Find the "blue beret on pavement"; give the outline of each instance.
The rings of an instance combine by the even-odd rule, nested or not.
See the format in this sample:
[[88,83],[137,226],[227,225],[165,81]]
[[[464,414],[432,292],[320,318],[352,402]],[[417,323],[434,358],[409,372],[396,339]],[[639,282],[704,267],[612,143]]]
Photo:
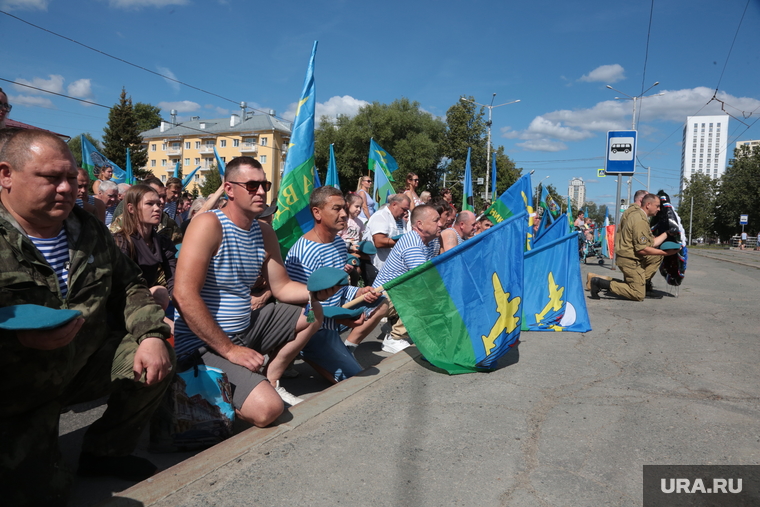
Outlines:
[[348,274],[344,271],[340,269],[329,267],[323,267],[314,271],[310,276],[307,283],[307,289],[312,292],[328,289],[338,285],[349,285]]
[[81,316],[81,312],[77,310],[63,309],[58,310],[38,305],[26,304],[0,308],[0,329],[11,330],[15,331],[22,330],[44,330],[57,328]]

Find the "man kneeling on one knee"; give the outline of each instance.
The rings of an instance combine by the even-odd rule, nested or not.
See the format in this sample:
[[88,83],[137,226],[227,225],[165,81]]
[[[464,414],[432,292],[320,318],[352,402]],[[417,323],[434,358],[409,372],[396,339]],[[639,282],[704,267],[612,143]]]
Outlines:
[[624,276],[624,281],[612,280],[601,278],[592,278],[590,282],[591,299],[600,299],[599,291],[603,289],[625,298],[636,301],[643,301],[646,295],[646,285],[656,273],[664,256],[675,254],[679,250],[662,250],[658,248],[667,238],[667,233],[662,234],[656,238],[652,234],[649,223],[649,219],[658,213],[660,206],[659,196],[648,194],[641,200],[641,207],[633,211],[622,224],[616,262]]
[[[311,294],[304,284],[292,281],[288,276],[282,260],[277,236],[269,225],[255,219],[267,206],[267,191],[272,187],[257,159],[243,156],[230,160],[225,173],[224,187],[229,203],[222,211],[218,209],[195,216],[186,232],[175,275],[174,301],[179,313],[175,321],[175,345],[180,368],[200,363],[221,369],[226,373],[233,388],[233,403],[240,418],[262,428],[270,424],[284,411],[283,401],[293,406],[301,401],[278,384],[282,373],[322,324],[322,308],[318,301],[326,299],[333,295],[337,287]],[[268,304],[256,310],[251,311],[251,289],[257,279],[262,272],[277,302]],[[311,300],[315,319],[310,323],[303,306]]]

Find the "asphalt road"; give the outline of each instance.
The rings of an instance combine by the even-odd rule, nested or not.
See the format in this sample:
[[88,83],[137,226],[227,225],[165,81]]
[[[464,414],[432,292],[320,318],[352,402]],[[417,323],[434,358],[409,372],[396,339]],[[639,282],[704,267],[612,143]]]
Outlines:
[[[428,366],[413,348],[386,359],[374,337],[360,347],[361,362],[372,367],[363,374],[317,394],[285,414],[277,427],[245,430],[237,436],[123,492],[107,504],[128,506],[353,505],[468,505],[553,506],[641,505],[643,464],[760,464],[759,342],[757,304],[760,299],[760,271],[749,262],[718,260],[695,253],[690,257],[686,280],[678,296],[635,303],[609,297],[587,302],[594,331],[587,333],[522,333],[521,344],[506,357],[502,368],[491,373],[448,376]],[[91,505],[128,485],[113,481],[80,481],[71,505]],[[63,417],[62,432],[69,458],[75,458],[77,429],[70,419],[97,415],[95,409]],[[303,375],[292,391],[327,383],[309,378],[308,365],[299,365]],[[188,456],[162,455],[155,460],[165,466]],[[594,272],[611,274],[607,269],[593,266]],[[665,288],[661,277],[654,286]]]

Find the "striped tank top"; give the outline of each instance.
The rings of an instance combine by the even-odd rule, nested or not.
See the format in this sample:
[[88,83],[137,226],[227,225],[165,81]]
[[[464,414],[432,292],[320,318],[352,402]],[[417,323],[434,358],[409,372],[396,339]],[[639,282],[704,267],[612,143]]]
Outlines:
[[69,259],[69,253],[67,236],[65,228],[62,228],[59,234],[54,238],[38,238],[29,236],[29,238],[55,272],[56,273],[62,297],[66,297],[68,289],[68,279],[69,273],[68,269]]
[[[222,226],[222,239],[220,247],[209,263],[206,279],[200,295],[212,316],[226,334],[231,337],[246,330],[249,326],[251,314],[251,288],[256,282],[265,258],[264,241],[258,221],[254,220],[250,230],[246,231],[238,227],[219,209],[209,211],[216,215]],[[196,351],[204,342],[193,334],[178,312],[175,318],[175,349],[178,358],[182,358]]]

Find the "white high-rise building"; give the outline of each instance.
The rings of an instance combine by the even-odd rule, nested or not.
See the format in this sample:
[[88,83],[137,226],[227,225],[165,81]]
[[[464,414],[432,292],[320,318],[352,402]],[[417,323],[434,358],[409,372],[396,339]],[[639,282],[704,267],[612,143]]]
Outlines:
[[745,141],[738,141],[736,144],[736,149],[740,149],[741,147],[742,146],[746,146],[751,150],[755,148],[756,147],[760,147],[760,140],[747,140]]
[[571,180],[569,184],[568,191],[568,195],[572,201],[572,206],[576,211],[585,204],[585,195],[586,193],[585,184],[581,178],[577,177]]
[[718,178],[725,172],[727,159],[727,144],[729,115],[715,115],[713,116],[689,116],[684,127],[683,136],[680,191],[682,192],[692,175],[700,173],[707,174],[714,179]]

